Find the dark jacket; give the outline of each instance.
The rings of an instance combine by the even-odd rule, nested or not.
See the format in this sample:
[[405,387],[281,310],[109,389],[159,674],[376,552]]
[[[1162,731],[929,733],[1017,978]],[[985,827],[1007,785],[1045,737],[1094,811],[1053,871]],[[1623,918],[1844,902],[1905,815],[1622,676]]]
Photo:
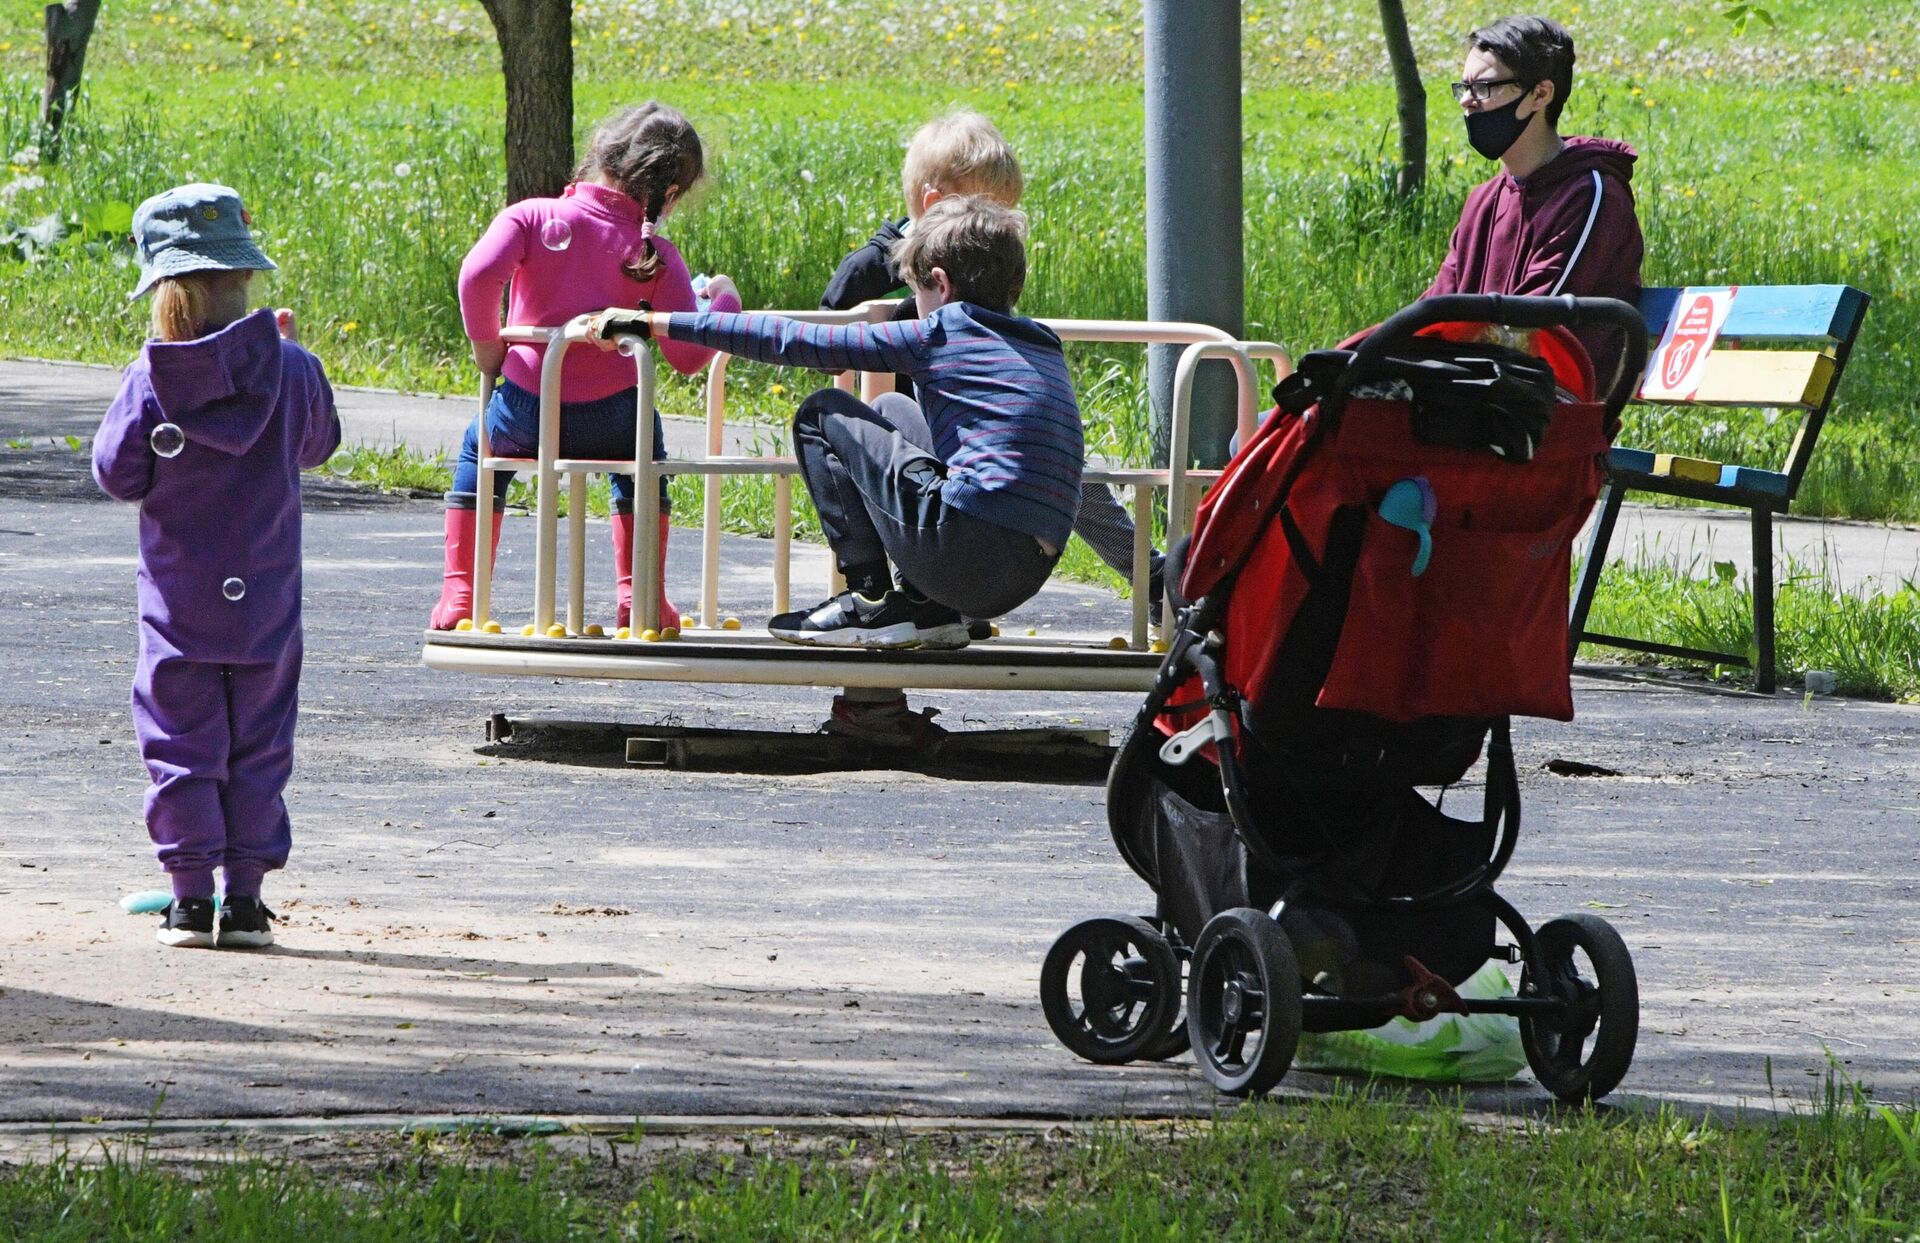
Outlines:
[[[1522,180],[1503,173],[1470,191],[1446,258],[1425,296],[1453,293],[1604,296],[1638,304],[1644,244],[1629,183],[1636,154],[1627,144],[1607,139],[1573,136],[1560,155]],[[1578,334],[1592,357],[1603,392],[1620,360],[1621,342],[1611,330],[1582,330]]]
[[903,288],[906,282],[894,269],[891,260],[891,248],[903,237],[907,219],[885,222],[868,242],[847,256],[836,270],[820,300],[821,309],[846,310],[865,302],[885,297]]

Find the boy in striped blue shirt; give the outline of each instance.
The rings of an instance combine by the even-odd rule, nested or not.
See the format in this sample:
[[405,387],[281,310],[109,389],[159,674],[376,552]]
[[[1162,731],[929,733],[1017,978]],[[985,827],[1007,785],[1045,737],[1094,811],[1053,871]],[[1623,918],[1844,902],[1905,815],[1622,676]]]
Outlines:
[[[1081,420],[1058,337],[1042,325],[1011,313],[1026,275],[1023,214],[980,196],[957,196],[934,203],[895,250],[895,264],[914,292],[921,319],[876,324],[816,325],[772,315],[607,310],[595,318],[595,333],[605,340],[629,334],[689,341],[761,361],[837,372],[848,369],[905,374],[913,380],[919,399],[884,393],[870,405],[839,389],[824,388],[804,399],[794,418],[794,441],[799,467],[849,589],[812,608],[775,616],[768,627],[780,639],[819,646],[958,648],[969,641],[963,615],[989,619],[1008,612],[1038,593],[1074,527],[1084,456]],[[897,589],[888,561],[900,571]]]

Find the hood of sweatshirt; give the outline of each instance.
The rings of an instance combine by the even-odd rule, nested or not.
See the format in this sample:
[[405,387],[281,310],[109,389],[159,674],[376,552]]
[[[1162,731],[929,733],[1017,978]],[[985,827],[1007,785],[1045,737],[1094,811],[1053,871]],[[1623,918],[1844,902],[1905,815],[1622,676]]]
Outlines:
[[1562,153],[1523,179],[1508,177],[1509,181],[1522,188],[1529,200],[1549,194],[1570,180],[1583,181],[1589,172],[1596,170],[1625,182],[1630,181],[1637,154],[1629,144],[1611,139],[1582,136],[1567,138]]
[[282,374],[282,344],[272,311],[264,307],[212,334],[187,342],[148,341],[145,352],[152,391],[164,417],[188,430],[194,441],[235,457],[246,453],[259,438],[274,415]]

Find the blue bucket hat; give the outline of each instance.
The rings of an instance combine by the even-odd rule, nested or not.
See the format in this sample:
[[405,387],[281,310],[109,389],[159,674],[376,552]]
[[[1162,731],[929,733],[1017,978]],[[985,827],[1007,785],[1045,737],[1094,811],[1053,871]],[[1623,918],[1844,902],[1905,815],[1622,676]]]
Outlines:
[[157,280],[197,272],[223,270],[272,270],[277,267],[255,244],[249,229],[250,219],[236,191],[223,185],[196,183],[169,190],[143,201],[133,215],[132,236],[138,252],[142,276],[128,300],[144,295]]

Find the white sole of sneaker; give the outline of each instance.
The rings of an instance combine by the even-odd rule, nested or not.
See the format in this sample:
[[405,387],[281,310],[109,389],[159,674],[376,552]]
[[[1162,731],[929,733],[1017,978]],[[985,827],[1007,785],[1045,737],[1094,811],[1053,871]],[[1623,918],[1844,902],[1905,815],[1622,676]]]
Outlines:
[[214,934],[207,932],[202,932],[185,929],[161,928],[156,935],[157,941],[164,946],[178,948],[213,948],[215,944]]
[[269,929],[260,931],[246,931],[224,932],[218,936],[218,948],[264,948],[274,944],[274,935]]
[[956,650],[966,647],[972,641],[967,626],[960,623],[918,630],[921,650],[939,651]]
[[891,650],[909,649],[922,645],[922,633],[910,621],[871,629],[847,628],[831,631],[814,631],[770,629],[770,633],[781,640],[800,645],[810,646]]

